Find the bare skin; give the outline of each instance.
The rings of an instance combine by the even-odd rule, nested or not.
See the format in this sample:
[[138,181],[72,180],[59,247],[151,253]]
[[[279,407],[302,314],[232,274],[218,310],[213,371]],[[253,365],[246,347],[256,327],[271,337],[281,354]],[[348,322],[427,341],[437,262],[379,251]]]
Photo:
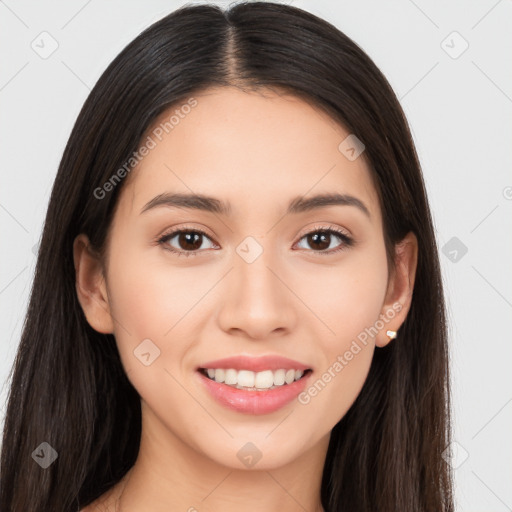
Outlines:
[[[142,436],[138,459],[124,479],[88,507],[84,512],[200,511],[321,511],[320,486],[331,430],[352,405],[366,380],[375,348],[391,342],[385,331],[399,329],[409,310],[416,270],[417,242],[411,233],[396,248],[396,271],[388,275],[380,207],[369,169],[362,156],[351,162],[337,147],[350,133],[320,110],[293,96],[244,92],[234,88],[219,88],[196,95],[198,105],[165,135],[126,179],[109,235],[107,261],[102,262],[89,247],[86,235],[76,237],[74,251],[78,296],[90,325],[99,332],[114,333],[126,374],[142,398]],[[306,403],[293,401],[276,412],[260,415],[242,414],[217,403],[201,385],[196,369],[203,362],[239,354],[255,356],[277,354],[305,363],[312,369],[311,384],[331,369],[331,380]],[[151,199],[165,192],[205,194],[231,203],[229,215],[186,208],[159,206],[140,213]],[[363,202],[369,213],[353,205],[332,205],[297,213],[285,213],[289,202],[295,198],[335,192],[352,196]],[[333,377],[333,365],[365,329],[375,325],[381,317],[387,321]],[[178,235],[159,244],[155,240],[172,229],[204,230],[192,257]],[[148,367],[133,355],[135,348],[149,338],[161,353]],[[250,235],[263,252],[250,264],[236,252],[236,248]],[[263,455],[253,467],[246,467],[236,455],[250,441]],[[351,246],[335,234],[328,235],[323,249],[306,235],[330,228],[338,229],[354,241]]]

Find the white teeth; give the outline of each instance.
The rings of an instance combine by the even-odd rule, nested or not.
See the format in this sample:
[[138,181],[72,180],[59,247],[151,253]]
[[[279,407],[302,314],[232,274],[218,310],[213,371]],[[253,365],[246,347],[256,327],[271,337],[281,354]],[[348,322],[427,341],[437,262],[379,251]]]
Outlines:
[[268,370],[259,372],[255,372],[248,370],[224,369],[206,369],[208,377],[217,382],[226,384],[240,389],[261,390],[266,390],[281,386],[286,384],[290,384],[299,379],[305,374],[303,370],[288,369]]
[[287,384],[291,384],[295,379],[295,370],[291,369],[287,371],[285,375],[285,381]]
[[255,374],[255,378],[254,387],[261,389],[268,389],[274,384],[273,379],[273,373],[270,369],[265,371],[259,372]]
[[280,369],[274,372],[274,385],[279,386],[284,384],[285,382],[285,371],[284,369]]
[[238,373],[237,380],[238,385],[244,387],[254,387],[255,385],[255,373],[251,371],[244,370],[240,370]]
[[236,385],[237,383],[237,376],[238,372],[234,369],[227,369],[225,372],[225,379],[224,383],[227,384],[232,385]]

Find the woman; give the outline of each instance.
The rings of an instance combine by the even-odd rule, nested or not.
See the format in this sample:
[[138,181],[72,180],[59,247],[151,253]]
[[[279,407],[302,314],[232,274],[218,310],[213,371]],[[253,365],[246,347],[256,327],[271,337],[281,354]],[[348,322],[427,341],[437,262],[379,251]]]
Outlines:
[[442,284],[431,217],[418,160],[405,116],[388,82],[366,54],[334,26],[298,8],[266,2],[238,3],[225,12],[213,5],[186,6],[158,21],[129,44],[104,72],[85,103],[65,149],[50,199],[28,312],[14,368],[4,430],[1,466],[0,509],[11,511],[273,510],[344,511],[453,511],[451,474],[441,455],[450,441],[447,337]]

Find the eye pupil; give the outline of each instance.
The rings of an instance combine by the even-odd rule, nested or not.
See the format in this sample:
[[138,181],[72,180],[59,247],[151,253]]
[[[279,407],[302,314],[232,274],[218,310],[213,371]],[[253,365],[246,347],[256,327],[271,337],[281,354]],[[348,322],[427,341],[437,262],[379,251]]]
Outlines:
[[[181,248],[187,250],[195,250],[200,249],[201,243],[197,244],[197,241],[200,240],[202,235],[200,233],[190,232],[182,232],[178,238],[178,242]],[[191,244],[192,246],[188,245],[186,244]]]
[[316,248],[318,248],[321,250],[328,248],[330,244],[329,242],[325,242],[330,236],[330,234],[326,232],[319,231],[312,234],[308,235],[309,239],[309,242],[313,241],[313,245],[318,244],[319,241],[321,245],[321,246]]

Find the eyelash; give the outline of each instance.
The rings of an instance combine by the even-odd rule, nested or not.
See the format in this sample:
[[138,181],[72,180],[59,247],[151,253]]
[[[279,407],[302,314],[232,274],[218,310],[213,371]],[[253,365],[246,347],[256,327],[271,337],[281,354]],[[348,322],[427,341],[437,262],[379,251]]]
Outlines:
[[[321,226],[323,227],[317,227],[301,236],[299,242],[304,238],[310,235],[318,233],[329,234],[333,234],[342,240],[342,242],[339,247],[330,250],[310,251],[323,256],[334,254],[347,249],[354,244],[354,240],[339,229],[332,226],[327,227]],[[181,251],[174,248],[167,244],[168,241],[178,234],[185,233],[192,233],[199,234],[211,240],[211,239],[202,229],[182,227],[163,235],[156,240],[159,245],[166,245],[165,249],[179,256],[186,256],[184,257],[197,256],[200,251],[198,250],[190,251]]]

